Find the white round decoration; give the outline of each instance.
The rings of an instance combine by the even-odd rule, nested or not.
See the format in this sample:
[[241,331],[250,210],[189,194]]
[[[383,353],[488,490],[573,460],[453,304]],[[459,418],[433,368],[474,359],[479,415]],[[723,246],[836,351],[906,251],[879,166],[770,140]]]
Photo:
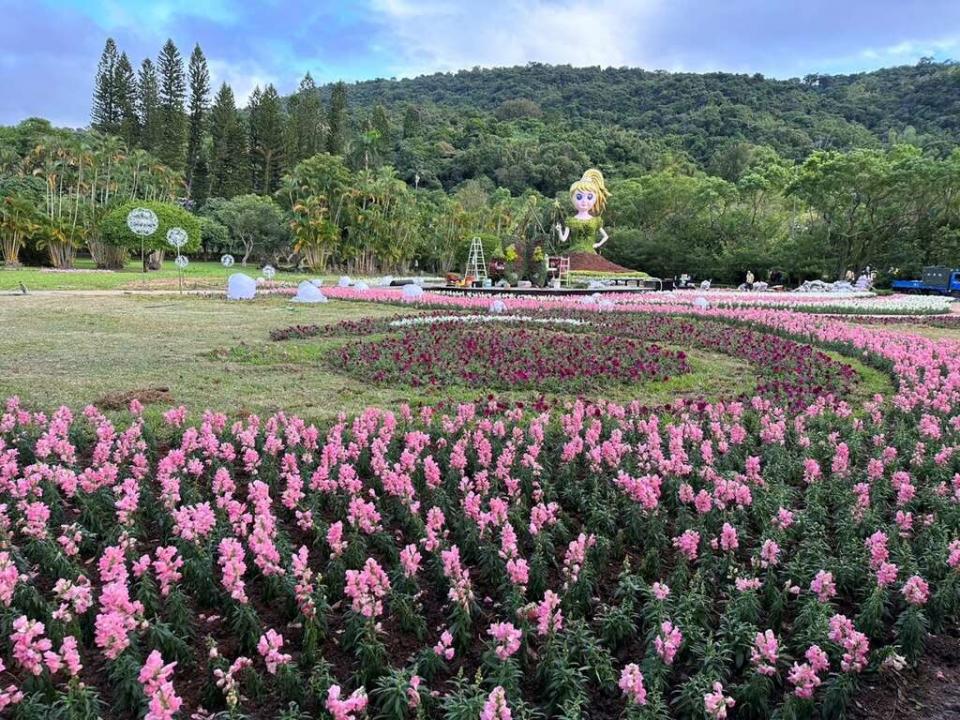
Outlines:
[[168,230],[166,237],[167,243],[178,250],[187,244],[188,240],[188,233],[183,228],[175,227]]
[[142,237],[146,237],[155,233],[159,225],[159,221],[156,214],[151,210],[147,208],[135,208],[128,213],[127,218],[127,227],[135,234]]
[[221,257],[220,263],[226,268],[232,267],[235,261],[233,256],[229,254],[226,254]]
[[275,276],[276,272],[275,268],[270,265],[266,265],[262,270],[263,275],[267,280],[271,280]]
[[179,267],[177,268],[183,269],[187,267],[189,263],[188,257],[182,255],[178,255],[175,259],[175,264]]

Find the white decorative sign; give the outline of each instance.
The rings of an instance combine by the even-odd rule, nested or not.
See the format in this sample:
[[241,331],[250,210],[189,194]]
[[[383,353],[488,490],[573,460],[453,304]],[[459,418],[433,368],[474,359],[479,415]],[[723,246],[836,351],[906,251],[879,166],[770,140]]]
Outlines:
[[166,237],[167,243],[178,250],[187,244],[188,240],[188,233],[183,228],[175,227],[168,230]]
[[183,269],[187,267],[189,263],[188,257],[182,255],[178,255],[175,260],[175,264],[181,269]]
[[266,265],[262,270],[262,274],[267,280],[271,280],[275,276],[276,272],[275,268],[270,265]]
[[229,254],[226,254],[221,257],[220,263],[226,268],[232,267],[235,261],[233,256]]
[[127,218],[127,227],[135,234],[142,237],[146,237],[155,233],[159,225],[159,221],[156,214],[151,210],[147,208],[135,208],[128,213]]

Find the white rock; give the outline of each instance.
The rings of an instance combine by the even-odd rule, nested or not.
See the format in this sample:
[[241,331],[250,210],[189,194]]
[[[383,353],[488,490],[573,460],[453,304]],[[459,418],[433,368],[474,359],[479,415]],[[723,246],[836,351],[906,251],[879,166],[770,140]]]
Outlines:
[[325,295],[310,281],[303,281],[298,286],[298,291],[296,296],[292,300],[293,302],[304,303],[324,303],[328,301]]
[[347,276],[341,276],[338,282],[338,287],[343,288],[349,287],[352,283],[351,279]]
[[227,286],[227,298],[231,300],[246,300],[255,298],[257,287],[257,282],[249,276],[243,273],[235,273],[229,276]]
[[413,302],[418,300],[423,296],[424,292],[423,288],[415,284],[408,284],[403,286],[403,298],[405,302]]

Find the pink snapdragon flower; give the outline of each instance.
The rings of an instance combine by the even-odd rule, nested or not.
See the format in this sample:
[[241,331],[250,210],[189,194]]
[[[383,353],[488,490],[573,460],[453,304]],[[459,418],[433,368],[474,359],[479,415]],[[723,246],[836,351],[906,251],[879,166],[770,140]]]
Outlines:
[[673,538],[672,544],[688,561],[692,562],[697,559],[700,540],[700,534],[693,530],[686,530],[680,535]]
[[495,654],[501,661],[505,661],[519,650],[521,644],[522,632],[510,623],[506,622],[498,622],[490,625],[487,632],[491,636],[498,642],[495,648]]
[[266,633],[259,638],[257,647],[258,651],[264,660],[268,671],[271,675],[275,675],[279,667],[287,664],[291,662],[293,656],[281,652],[284,642],[284,638],[273,629],[269,629]]
[[929,596],[929,585],[920,575],[913,575],[903,584],[902,593],[909,604],[920,607],[927,603]]
[[661,624],[660,631],[654,639],[654,645],[657,653],[663,662],[668,666],[672,665],[676,654],[681,645],[683,640],[683,636],[679,628],[674,626],[671,621],[667,620]]
[[434,646],[433,650],[436,655],[448,661],[453,659],[455,655],[455,650],[452,645],[453,641],[453,636],[448,630],[444,629],[437,644]]
[[512,716],[511,712],[507,703],[506,692],[502,686],[496,686],[490,693],[485,703],[480,715],[480,720],[511,720]]
[[148,710],[144,720],[172,720],[183,704],[182,698],[177,696],[171,679],[176,662],[164,665],[162,657],[159,651],[153,650],[140,670],[139,679],[148,701]]
[[810,584],[810,590],[816,594],[819,601],[825,603],[830,601],[836,594],[836,588],[832,573],[824,570],[820,570]]
[[230,594],[233,599],[243,604],[247,604],[248,600],[245,590],[245,584],[242,578],[246,570],[246,565],[244,561],[245,554],[242,544],[236,538],[228,537],[221,540],[218,547],[219,561],[222,572],[221,582],[223,586]]
[[626,696],[630,702],[636,705],[645,705],[647,702],[647,692],[644,686],[644,677],[638,665],[633,662],[623,668],[618,684],[624,696]]
[[326,535],[326,540],[331,549],[331,559],[340,557],[347,548],[348,544],[343,538],[343,525],[342,521],[337,521],[329,526]]
[[704,709],[709,716],[718,720],[725,720],[728,715],[728,709],[734,707],[736,703],[732,697],[723,696],[723,685],[719,682],[713,683],[713,692],[704,695]]
[[776,665],[778,660],[779,646],[778,640],[772,630],[768,629],[763,633],[756,633],[751,655],[751,662],[759,673],[766,676],[772,676],[776,674]]
[[366,691],[362,687],[357,689],[345,700],[340,700],[341,690],[339,685],[334,684],[329,687],[325,707],[331,714],[334,720],[355,720],[366,709],[368,701]]
[[347,570],[345,575],[346,581],[344,592],[352,601],[352,607],[353,611],[367,618],[375,618],[380,616],[383,612],[382,600],[390,590],[391,585],[388,577],[376,560],[368,557],[362,570]]
[[415,544],[409,544],[400,551],[400,562],[405,576],[409,578],[415,577],[419,569],[422,557]]
[[552,590],[547,590],[542,601],[536,606],[535,613],[537,624],[537,631],[540,636],[546,636],[553,632],[559,632],[563,626],[563,615],[560,609],[560,598]]

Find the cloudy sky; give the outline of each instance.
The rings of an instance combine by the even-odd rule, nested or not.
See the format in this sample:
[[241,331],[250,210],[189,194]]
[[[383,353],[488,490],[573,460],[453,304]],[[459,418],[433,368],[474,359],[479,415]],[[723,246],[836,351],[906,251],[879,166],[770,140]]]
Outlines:
[[539,0],[339,0],[247,0],[155,0],[149,3],[114,0],[0,0],[0,124],[15,123],[29,116],[45,116],[58,124],[80,126],[88,122],[94,71],[106,37],[113,37],[137,67],[144,57],[154,57],[167,37],[172,37],[185,57],[198,42],[209,60],[214,83],[228,82],[243,101],[256,84],[274,83],[283,94],[292,91],[307,70],[319,82],[407,76],[479,66],[506,66],[534,61],[577,65],[628,66],[667,70],[757,72],[782,79],[814,73],[852,72],[915,62],[922,57],[960,60],[960,0]]

